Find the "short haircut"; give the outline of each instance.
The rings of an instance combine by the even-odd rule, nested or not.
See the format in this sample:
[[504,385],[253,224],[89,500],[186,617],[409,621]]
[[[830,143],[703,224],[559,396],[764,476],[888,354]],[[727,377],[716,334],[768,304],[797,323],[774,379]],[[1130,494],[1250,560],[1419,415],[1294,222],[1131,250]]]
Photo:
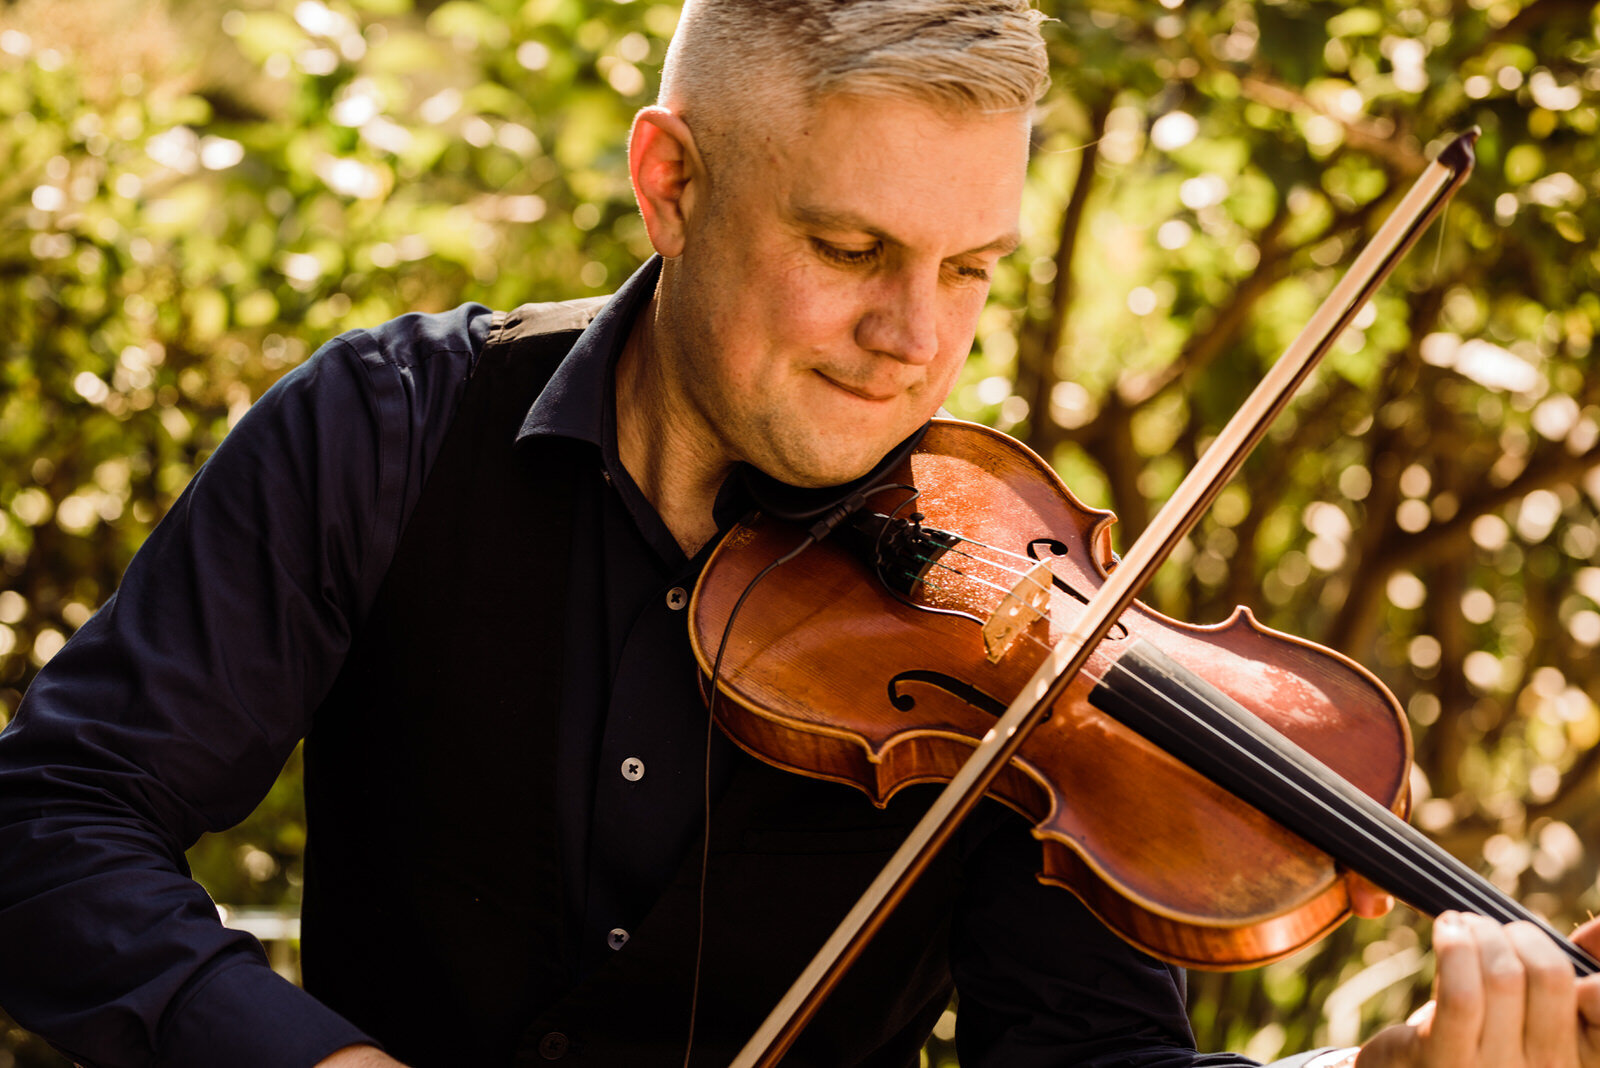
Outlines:
[[1038,26],[1044,17],[1025,0],[686,0],[663,70],[660,102],[680,113],[709,157],[728,139],[764,128],[835,93],[887,97],[917,102],[958,114],[969,111],[1008,112],[1030,109],[1048,88],[1048,62]]

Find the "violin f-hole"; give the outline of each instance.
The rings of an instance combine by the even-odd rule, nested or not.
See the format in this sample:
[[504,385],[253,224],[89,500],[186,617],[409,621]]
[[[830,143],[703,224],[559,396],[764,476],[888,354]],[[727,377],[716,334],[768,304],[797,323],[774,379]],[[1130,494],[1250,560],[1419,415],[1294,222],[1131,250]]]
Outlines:
[[901,690],[902,683],[920,682],[942,690],[970,705],[999,718],[1006,710],[1006,704],[965,681],[945,673],[929,670],[915,669],[899,673],[890,679],[887,686],[890,704],[901,711],[910,711],[916,707],[916,697]]

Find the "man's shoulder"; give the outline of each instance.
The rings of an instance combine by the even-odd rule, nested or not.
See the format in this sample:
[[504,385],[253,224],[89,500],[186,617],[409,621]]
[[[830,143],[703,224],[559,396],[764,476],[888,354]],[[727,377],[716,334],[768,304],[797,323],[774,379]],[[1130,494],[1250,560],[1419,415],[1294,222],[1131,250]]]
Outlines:
[[608,296],[596,296],[557,302],[529,302],[509,311],[495,313],[489,342],[508,343],[523,339],[561,333],[580,332],[585,329],[610,299]]
[[366,362],[392,365],[409,369],[425,364],[442,355],[472,356],[481,349],[496,314],[482,304],[467,303],[443,312],[412,312],[401,315],[375,326],[349,330],[336,337],[325,349],[336,352],[342,349],[352,350]]

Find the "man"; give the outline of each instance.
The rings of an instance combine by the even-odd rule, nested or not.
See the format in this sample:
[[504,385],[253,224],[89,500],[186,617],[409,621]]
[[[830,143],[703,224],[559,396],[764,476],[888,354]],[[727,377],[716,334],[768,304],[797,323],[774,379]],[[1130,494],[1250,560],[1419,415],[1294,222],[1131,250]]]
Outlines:
[[[935,413],[966,355],[995,262],[1015,245],[1031,108],[1045,80],[1036,16],[1017,0],[703,0],[688,6],[666,66],[661,102],[636,118],[629,159],[640,211],[658,254],[609,301],[526,307],[504,318],[474,306],[345,335],[267,394],[206,466],[130,568],[121,590],[41,674],[0,745],[0,1002],[85,1064],[357,1065],[579,1062],[725,1064],[928,801],[913,790],[880,813],[850,788],[777,773],[708,731],[681,611],[711,541],[747,508],[746,465],[797,487],[852,481]],[[1243,1065],[1192,1051],[1178,973],[1121,945],[1068,895],[1035,883],[1036,847],[1008,812],[980,811],[908,898],[794,1049],[792,1064],[910,1064],[956,980],[964,1064]],[[1430,1015],[1382,1033],[1359,1057],[1361,1066],[1599,1064],[1600,990],[1529,930],[1451,916],[1438,923],[1439,1001]],[[224,930],[182,866],[185,845],[246,815],[299,737],[307,736],[306,994],[272,975],[251,939]],[[1358,909],[1381,912],[1379,894],[1355,887]]]

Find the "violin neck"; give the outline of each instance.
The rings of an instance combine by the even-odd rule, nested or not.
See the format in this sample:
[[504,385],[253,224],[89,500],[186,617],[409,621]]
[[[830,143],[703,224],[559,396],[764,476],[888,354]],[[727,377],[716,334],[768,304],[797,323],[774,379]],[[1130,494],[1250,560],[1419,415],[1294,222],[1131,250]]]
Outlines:
[[1503,922],[1523,920],[1537,924],[1566,952],[1579,976],[1600,973],[1600,963],[1392,812],[1350,784],[1321,761],[1143,639],[1132,644],[1096,685],[1089,699],[1093,705],[1362,876],[1430,916],[1451,909],[1482,914]]

